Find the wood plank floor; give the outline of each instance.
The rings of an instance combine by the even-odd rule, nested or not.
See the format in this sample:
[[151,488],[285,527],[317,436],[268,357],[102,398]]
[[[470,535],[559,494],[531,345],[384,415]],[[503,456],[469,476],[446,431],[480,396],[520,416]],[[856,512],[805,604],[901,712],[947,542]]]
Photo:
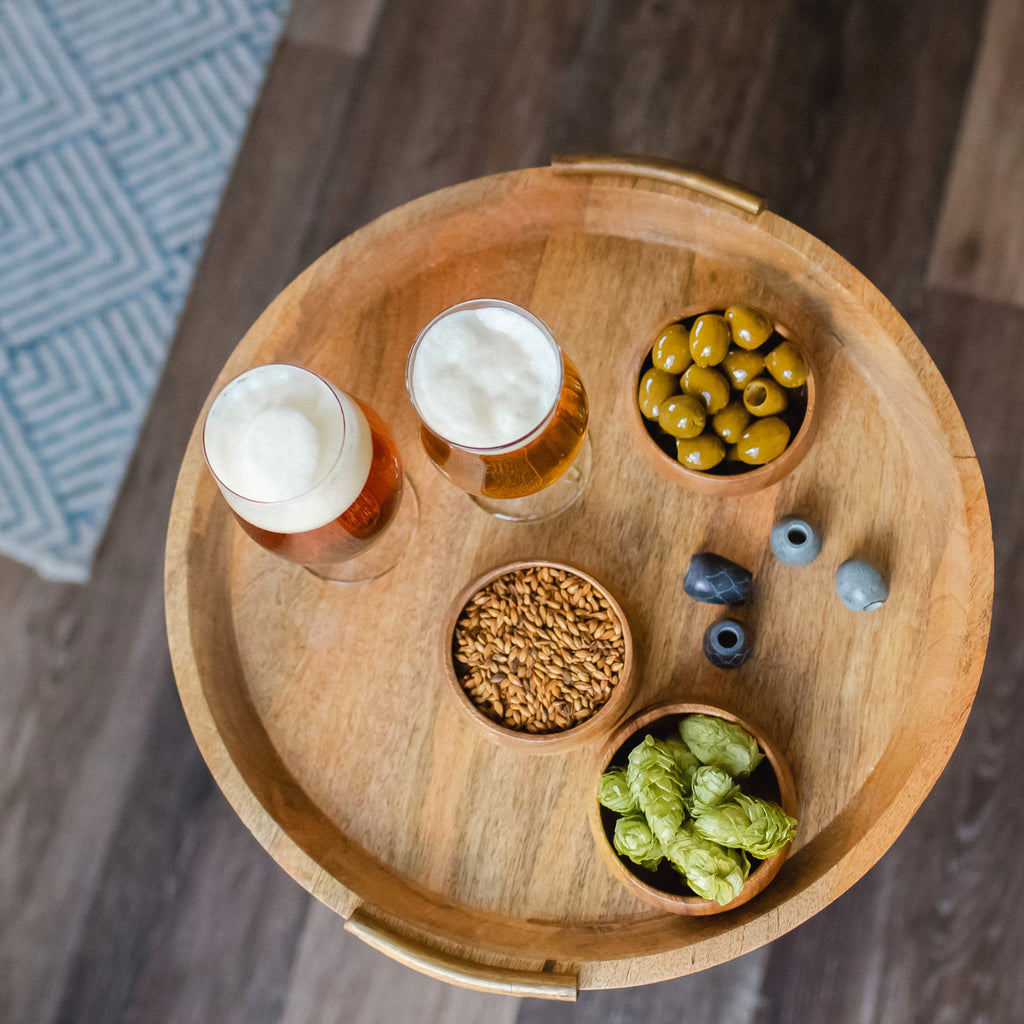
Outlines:
[[[1017,56],[1024,46],[1020,0],[635,0],[296,0],[207,248],[154,405],[88,586],[54,585],[11,561],[0,564],[0,1020],[13,1024],[440,1022],[511,1024],[699,1021],[703,1024],[1017,1022],[1024,1011],[1024,876],[1017,838],[1024,833],[1024,790],[1019,786],[1024,684],[1024,442],[1018,424],[1019,382],[1024,376],[1024,174],[1024,81]],[[176,470],[203,397],[236,340],[278,290],[327,246],[392,206],[472,176],[547,162],[555,152],[646,152],[719,171],[766,195],[773,210],[822,238],[872,279],[906,316],[945,375],[972,435],[986,478],[995,532],[997,584],[992,640],[978,698],[957,752],[915,819],[881,862],[849,892],[795,931],[738,960],[687,978],[637,989],[586,993],[573,1005],[479,995],[426,979],[369,950],[277,867],[242,826],[208,775],[180,711],[166,647],[162,603],[163,539]]]

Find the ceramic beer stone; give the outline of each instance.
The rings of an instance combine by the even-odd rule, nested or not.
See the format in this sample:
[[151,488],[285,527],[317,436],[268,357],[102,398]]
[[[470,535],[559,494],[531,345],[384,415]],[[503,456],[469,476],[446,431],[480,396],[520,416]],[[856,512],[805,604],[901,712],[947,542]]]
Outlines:
[[750,635],[742,624],[732,619],[723,619],[710,625],[704,633],[702,645],[705,656],[716,667],[728,669],[737,668],[746,661],[750,653]]
[[[345,927],[410,967],[454,983],[499,992],[572,999],[577,991],[645,984],[680,976],[741,955],[798,926],[858,880],[895,840],[941,772],[959,736],[979,680],[993,593],[991,531],[978,463],[949,391],[917,339],[886,299],[837,254],[736,187],[661,163],[577,158],[464,183],[423,197],[382,216],[328,250],[277,297],[241,340],[209,394],[250,365],[277,360],[307,366],[374,407],[391,427],[419,501],[418,540],[395,570],[369,585],[336,588],[263,551],[240,532],[203,463],[199,423],[184,455],[170,517],[166,557],[166,608],[169,644],[182,705],[209,769],[240,817],[281,867],[345,920]],[[463,587],[490,567],[521,559],[560,561],[595,576],[616,595],[634,632],[637,687],[628,711],[670,700],[727,706],[778,741],[799,792],[799,832],[772,884],[743,906],[701,920],[657,911],[610,875],[587,825],[596,759],[607,736],[543,757],[489,742],[451,701],[437,645],[441,618]],[[516,302],[543,319],[580,371],[590,402],[593,461],[587,488],[573,508],[549,521],[518,525],[489,516],[439,474],[423,453],[403,377],[410,345],[425,322],[457,303],[483,294]],[[772,484],[737,496],[696,491],[663,469],[636,412],[637,355],[680,310],[722,308],[747,301],[786,325],[815,368],[815,434],[798,463]],[[813,498],[836,552],[857,552],[883,523],[892,594],[879,613],[851,614],[823,576],[821,588],[775,558],[768,547],[771,523]],[[720,614],[685,594],[680,582],[691,554],[720,551],[756,575],[756,647],[741,670],[721,671],[704,659],[698,638]]]
[[880,608],[889,597],[889,582],[875,566],[860,560],[850,559],[843,562],[837,570],[835,583],[837,593],[848,609],[855,611],[870,611]]
[[741,604],[747,601],[752,591],[752,573],[731,560],[711,552],[699,552],[691,557],[684,577],[683,588],[686,594],[697,601],[714,604]]
[[772,528],[770,538],[771,549],[779,560],[787,564],[797,566],[807,565],[814,561],[820,553],[822,545],[822,539],[817,529],[806,519],[793,515],[782,517]]

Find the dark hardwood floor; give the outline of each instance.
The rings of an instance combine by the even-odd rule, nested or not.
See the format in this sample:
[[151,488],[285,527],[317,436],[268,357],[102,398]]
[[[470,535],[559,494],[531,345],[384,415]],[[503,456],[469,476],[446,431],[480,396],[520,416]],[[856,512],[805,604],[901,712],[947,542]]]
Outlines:
[[[1024,875],[1017,838],[1024,833],[1024,791],[1019,784],[1024,682],[1024,445],[1018,419],[1024,328],[1024,8],[1015,0],[395,0],[296,0],[204,255],[156,398],[88,586],[49,584],[12,561],[0,564],[0,1020],[13,1024],[271,1024],[429,1022],[548,1024],[622,1022],[900,1024],[1015,1023],[1024,1016]],[[573,1006],[476,994],[427,979],[368,949],[277,867],[241,824],[209,776],[182,715],[166,648],[162,600],[163,540],[176,471],[200,405],[224,359],[264,306],[299,270],[344,235],[401,202],[481,174],[548,162],[553,153],[583,151],[648,153],[715,170],[767,196],[769,208],[820,237],[872,279],[907,318],[944,374],[968,424],[986,478],[995,534],[996,598],[987,666],[962,741],[938,783],[896,844],[858,884],[811,920],[763,949],[699,974],[643,988],[584,993]]]

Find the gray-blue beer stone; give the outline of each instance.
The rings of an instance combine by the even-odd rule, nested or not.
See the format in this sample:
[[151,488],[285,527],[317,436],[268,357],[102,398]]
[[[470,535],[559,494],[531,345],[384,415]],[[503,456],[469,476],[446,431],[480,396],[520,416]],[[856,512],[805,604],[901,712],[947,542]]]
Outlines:
[[835,585],[839,597],[848,608],[854,611],[869,611],[879,608],[889,597],[889,582],[877,568],[866,562],[854,559],[848,559],[841,564],[836,573]]
[[782,517],[771,529],[770,542],[773,552],[780,561],[790,565],[807,565],[814,561],[820,553],[822,545],[821,536],[812,524],[807,520],[794,515]]

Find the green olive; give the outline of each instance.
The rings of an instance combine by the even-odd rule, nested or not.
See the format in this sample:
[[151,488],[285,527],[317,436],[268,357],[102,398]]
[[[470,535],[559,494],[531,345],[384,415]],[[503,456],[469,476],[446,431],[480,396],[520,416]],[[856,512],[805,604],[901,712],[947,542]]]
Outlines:
[[724,315],[730,327],[733,341],[742,348],[748,350],[756,349],[770,337],[773,331],[772,322],[765,313],[756,307],[741,305],[733,305],[726,309]]
[[714,433],[705,433],[691,439],[678,439],[676,443],[677,451],[677,459],[679,463],[691,469],[705,471],[713,468],[719,464],[725,457],[727,449],[724,441]]
[[670,373],[680,374],[693,362],[690,354],[688,333],[684,324],[675,323],[670,325],[660,334],[651,351],[652,360],[655,367]]
[[670,397],[662,403],[658,419],[660,427],[674,438],[694,438],[704,430],[707,416],[706,408],[702,400],[692,395],[677,394]]
[[730,452],[731,458],[750,465],[762,465],[774,460],[786,449],[790,438],[790,429],[784,421],[777,417],[755,418],[743,432],[740,439]]
[[776,381],[769,377],[759,377],[747,384],[743,391],[742,399],[745,407],[752,415],[761,417],[772,416],[785,410],[788,404],[788,399],[785,391]]
[[727,354],[731,337],[728,323],[720,315],[708,313],[700,316],[694,321],[689,333],[689,352],[694,362],[703,367],[718,365]]
[[722,373],[710,367],[705,367],[695,363],[686,370],[682,377],[682,387],[684,393],[697,396],[703,400],[709,414],[713,414],[724,408],[729,402],[731,395],[731,389],[728,381]]
[[750,381],[762,373],[765,364],[764,359],[760,353],[753,351],[748,351],[738,347],[731,347],[722,362],[721,368],[729,379],[732,386],[737,389],[742,389]]
[[765,358],[765,365],[772,377],[780,384],[788,388],[797,388],[806,382],[808,375],[808,367],[799,349],[792,342],[784,341],[773,349]]
[[744,405],[741,398],[736,398],[723,409],[714,414],[712,418],[712,428],[727,444],[735,444],[750,422],[751,415]]
[[657,420],[659,416],[661,404],[669,397],[679,392],[680,385],[679,378],[655,367],[653,367],[643,374],[640,382],[638,394],[638,404],[643,415],[648,419]]

